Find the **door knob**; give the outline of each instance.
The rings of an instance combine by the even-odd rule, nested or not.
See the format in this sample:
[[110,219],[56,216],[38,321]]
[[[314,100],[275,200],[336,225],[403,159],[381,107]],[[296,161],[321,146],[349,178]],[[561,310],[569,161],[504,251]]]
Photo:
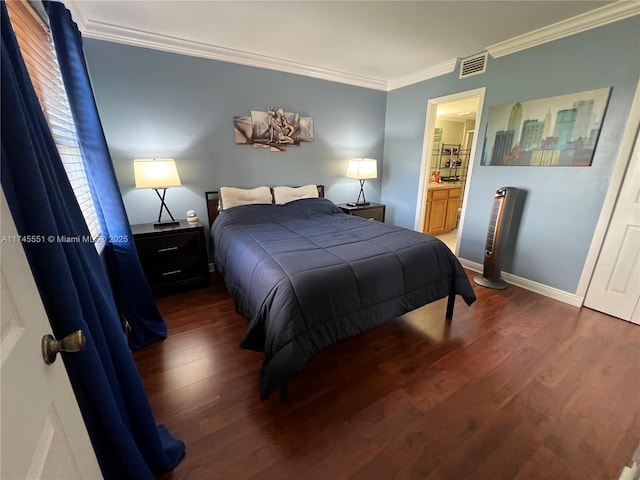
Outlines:
[[62,351],[67,352],[77,352],[83,350],[86,344],[86,338],[84,334],[81,330],[77,330],[61,340],[57,340],[51,335],[45,335],[42,339],[42,354],[44,362],[48,365],[53,363],[56,359],[57,353]]

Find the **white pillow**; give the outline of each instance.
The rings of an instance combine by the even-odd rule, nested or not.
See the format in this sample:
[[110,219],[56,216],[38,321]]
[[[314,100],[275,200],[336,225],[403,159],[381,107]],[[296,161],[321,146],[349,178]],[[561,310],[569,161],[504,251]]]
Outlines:
[[262,186],[251,189],[247,189],[231,187],[220,187],[219,191],[220,195],[220,210],[225,210],[237,206],[255,204],[272,204],[272,197],[270,188],[266,186]]
[[292,187],[282,186],[274,187],[273,192],[274,199],[276,204],[285,204],[295,200],[307,198],[318,198],[318,192],[317,185],[306,185],[299,187]]

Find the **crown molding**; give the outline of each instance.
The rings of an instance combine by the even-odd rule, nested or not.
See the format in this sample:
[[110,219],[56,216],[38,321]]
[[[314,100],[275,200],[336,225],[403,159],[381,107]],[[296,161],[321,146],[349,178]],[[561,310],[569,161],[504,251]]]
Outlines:
[[546,43],[631,17],[640,14],[640,3],[636,0],[623,0],[599,8],[571,18],[492,45],[486,48],[493,58],[498,58]]
[[420,70],[416,72],[392,79],[387,84],[387,91],[391,91],[400,88],[413,84],[445,74],[453,72],[456,69],[457,59],[453,58],[439,64]]
[[65,0],[62,2],[65,6],[70,12],[73,20],[77,25],[79,30],[82,32],[84,31],[86,26],[86,22],[75,0]]
[[360,76],[266,56],[175,37],[122,27],[89,19],[84,24],[84,29],[81,30],[84,37],[109,41],[192,56],[222,61],[254,67],[273,70],[368,88],[385,91],[387,87],[387,81]]
[[[140,30],[132,29],[84,18],[76,5],[76,0],[63,0],[84,37],[108,41],[181,54],[305,76],[340,83],[383,91],[390,91],[453,72],[457,65],[458,59],[451,59],[441,63],[388,81],[337,71],[252,53]],[[636,0],[621,0],[617,2],[490,46],[486,48],[493,58],[498,58],[607,24],[619,21],[640,14],[640,2]]]

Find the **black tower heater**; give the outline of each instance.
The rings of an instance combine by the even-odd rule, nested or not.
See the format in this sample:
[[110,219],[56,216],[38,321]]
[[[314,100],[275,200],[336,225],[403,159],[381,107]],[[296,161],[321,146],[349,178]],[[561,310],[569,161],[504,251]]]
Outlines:
[[490,218],[485,247],[483,275],[474,277],[476,283],[485,287],[496,289],[503,289],[507,287],[507,283],[501,278],[501,257],[506,243],[509,237],[510,226],[512,222],[517,190],[511,187],[502,187],[496,191]]

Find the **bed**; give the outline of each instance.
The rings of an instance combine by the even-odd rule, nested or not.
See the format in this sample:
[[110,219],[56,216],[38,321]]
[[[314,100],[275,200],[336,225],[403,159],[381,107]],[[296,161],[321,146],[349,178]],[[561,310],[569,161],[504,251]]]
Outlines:
[[346,214],[321,194],[316,198],[304,198],[281,204],[244,204],[217,212],[215,192],[207,192],[211,229],[210,247],[216,270],[221,274],[238,310],[249,322],[240,347],[264,353],[264,361],[261,369],[259,393],[262,400],[279,389],[285,399],[287,380],[296,372],[301,370],[310,357],[320,350],[436,300],[448,297],[446,316],[452,318],[455,295],[461,295],[468,306],[475,302],[475,294],[461,265],[446,245],[436,238],[410,230]]

